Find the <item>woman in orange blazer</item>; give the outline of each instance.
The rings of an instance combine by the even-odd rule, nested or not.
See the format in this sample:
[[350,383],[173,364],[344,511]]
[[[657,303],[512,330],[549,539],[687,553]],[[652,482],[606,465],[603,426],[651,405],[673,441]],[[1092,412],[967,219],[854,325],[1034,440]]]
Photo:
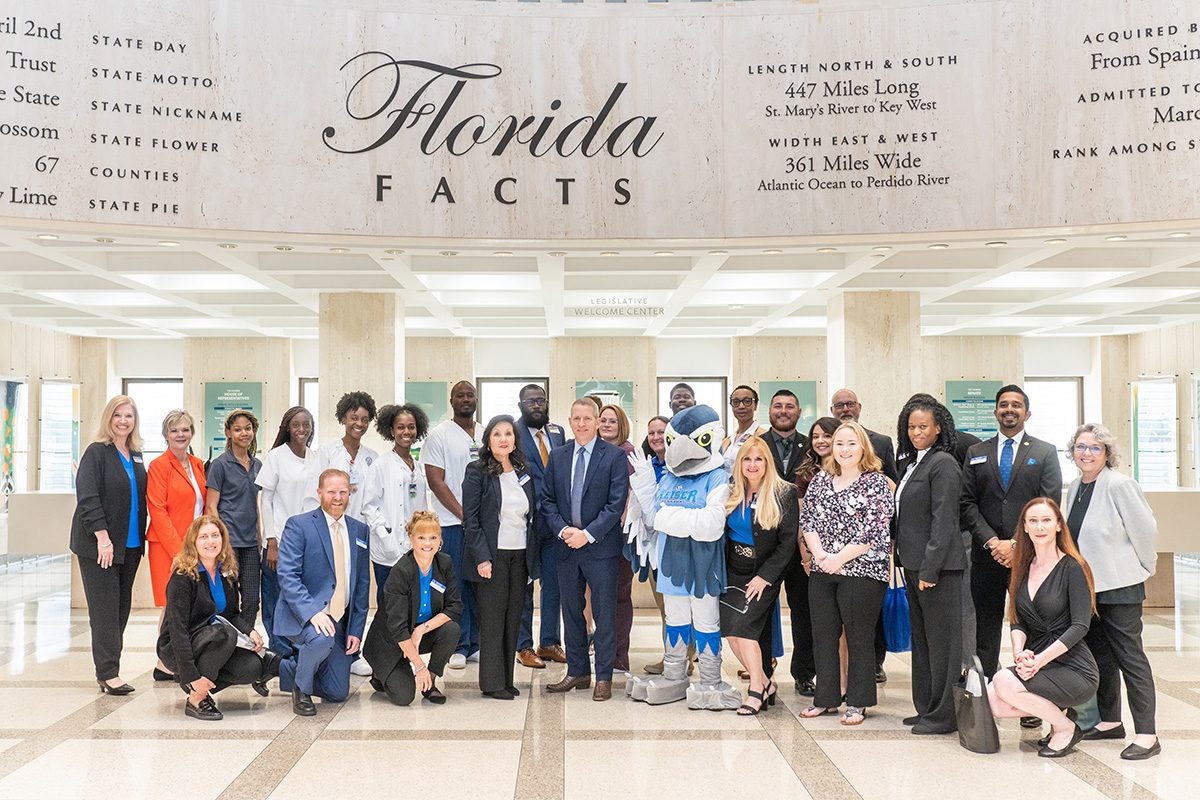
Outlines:
[[[195,429],[193,416],[182,410],[173,410],[165,417],[161,431],[169,449],[151,463],[148,468],[146,499],[149,515],[149,528],[147,536],[148,556],[155,606],[165,607],[167,582],[170,578],[172,562],[181,549],[183,536],[194,519],[202,513],[206,489],[202,462],[188,451]],[[160,660],[153,673],[155,680],[175,680],[174,676]]]

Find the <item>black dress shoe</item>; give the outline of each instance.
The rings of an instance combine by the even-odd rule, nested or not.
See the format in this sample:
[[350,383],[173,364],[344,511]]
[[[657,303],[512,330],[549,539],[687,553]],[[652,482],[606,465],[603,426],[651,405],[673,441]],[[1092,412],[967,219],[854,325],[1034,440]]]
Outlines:
[[425,699],[434,704],[445,704],[447,699],[444,693],[442,693],[435,684],[428,690],[422,692],[422,695]]
[[795,691],[799,694],[803,696],[811,697],[815,696],[816,688],[815,681],[812,679],[807,679],[805,680],[797,681],[795,687]]
[[303,692],[297,688],[293,688],[292,692],[293,706],[294,713],[301,716],[315,716],[317,712],[315,705],[312,700],[311,696]]
[[135,691],[134,687],[127,683],[117,687],[110,686],[106,681],[97,680],[101,693],[117,696],[124,696],[130,694]]
[[913,715],[902,719],[902,724],[906,726],[915,726],[920,722],[921,718],[919,714],[917,715]]
[[1076,723],[1071,739],[1067,745],[1061,749],[1056,750],[1047,745],[1039,749],[1038,753],[1039,757],[1050,758],[1060,758],[1072,752],[1076,746],[1083,738],[1083,732]]
[[882,666],[878,666],[875,672],[875,682],[878,684],[882,684],[886,683],[888,679],[885,671]]
[[485,691],[481,692],[482,695],[493,699],[506,700],[513,700],[515,696],[506,689],[501,690],[491,691]]
[[270,679],[279,675],[279,668],[282,658],[276,653],[269,650],[264,650],[262,657],[263,676],[251,683],[251,687],[256,693],[265,698],[269,696],[270,691],[267,684]]
[[915,735],[943,735],[956,732],[957,728],[953,727],[945,729],[938,729],[926,724],[922,721],[917,723],[912,727],[910,732]]
[[223,713],[219,710],[214,701],[210,697],[206,696],[200,701],[198,705],[193,706],[189,698],[185,700],[185,715],[203,721],[217,721],[223,719]]
[[155,667],[152,672],[153,680],[157,682],[177,681],[177,676],[169,672],[162,670],[157,667]]
[[1118,740],[1126,738],[1126,732],[1123,723],[1114,728],[1106,730],[1101,730],[1094,727],[1085,732],[1082,738],[1089,741],[1104,740]]
[[1143,760],[1151,758],[1161,753],[1161,743],[1156,739],[1155,743],[1149,748],[1145,748],[1135,744],[1131,744],[1121,752],[1120,757],[1125,760]]
[[1033,729],[1040,728],[1042,724],[1041,718],[1030,716],[1024,716],[1020,718],[1020,726],[1025,729]]
[[[1078,717],[1078,712],[1073,707],[1069,707],[1064,710],[1065,716],[1073,723],[1077,721]],[[1045,747],[1049,742],[1052,734],[1047,734],[1038,740],[1038,747]],[[1086,740],[1086,731],[1084,737]]]
[[516,686],[510,686],[505,689],[515,697],[520,696],[521,692]]

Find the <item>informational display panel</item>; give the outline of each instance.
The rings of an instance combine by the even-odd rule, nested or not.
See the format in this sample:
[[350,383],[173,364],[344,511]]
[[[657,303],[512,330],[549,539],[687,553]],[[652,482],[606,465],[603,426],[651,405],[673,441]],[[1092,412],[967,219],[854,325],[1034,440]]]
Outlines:
[[0,13],[0,140],[3,144],[0,217],[282,232],[530,239],[696,238],[879,233],[1078,225],[1195,217],[1194,175],[1200,160],[1200,11],[1177,0],[1095,0],[1018,0],[688,4],[648,7],[429,0],[384,5],[366,0],[236,2],[225,0],[8,0]]
[[1176,381],[1172,377],[1134,381],[1132,387],[1133,425],[1133,476],[1141,485],[1151,487],[1178,487],[1178,411]]
[[995,418],[996,394],[1004,384],[999,380],[946,380],[945,389],[946,404],[954,419],[956,429],[970,433],[983,440],[996,436],[998,432],[998,424]]
[[633,406],[634,381],[605,380],[575,381],[575,398],[580,398],[590,394],[599,397],[604,404],[619,405],[625,413],[632,425],[636,422]]
[[[248,410],[255,414],[260,423],[264,418],[261,382],[205,382],[204,387],[205,395],[205,409],[204,426],[205,442],[204,459],[211,459],[225,449],[224,421],[229,413],[235,410]],[[263,433],[260,427],[259,444],[260,450],[264,448]]]

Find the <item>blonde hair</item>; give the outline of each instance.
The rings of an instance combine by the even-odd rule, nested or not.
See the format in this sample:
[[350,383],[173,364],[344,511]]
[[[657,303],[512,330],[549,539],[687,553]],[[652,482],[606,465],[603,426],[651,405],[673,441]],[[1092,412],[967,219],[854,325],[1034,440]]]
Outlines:
[[613,404],[606,404],[601,409],[598,416],[602,416],[605,411],[612,410],[617,418],[618,438],[617,445],[628,443],[631,430],[630,422],[624,411],[620,406]]
[[765,461],[764,474],[760,484],[754,520],[761,528],[768,530],[776,528],[782,518],[782,510],[778,495],[788,484],[780,478],[775,468],[773,456],[767,443],[758,435],[749,438],[738,450],[734,462],[731,493],[725,505],[726,517],[734,511],[743,503],[747,493],[747,483],[740,464],[752,451],[757,450]]
[[[833,433],[834,440],[843,429],[852,431],[857,438],[861,449],[858,466],[861,473],[878,472],[882,470],[882,463],[879,457],[875,453],[864,428],[857,422],[843,422]],[[829,474],[841,476],[841,466],[837,461],[831,449],[830,455],[824,459],[823,467]]]
[[405,529],[410,539],[415,535],[418,529],[432,528],[441,536],[441,525],[439,517],[434,512],[425,510],[420,510],[414,512],[405,527]]
[[169,433],[171,427],[182,420],[186,420],[193,435],[195,434],[196,428],[194,419],[190,413],[182,409],[174,409],[165,416],[162,425],[162,435],[165,441],[168,437]]
[[127,395],[117,395],[109,400],[101,414],[99,427],[93,441],[109,444],[113,444],[112,419],[117,409],[122,405],[129,404],[134,414],[134,426],[127,439],[127,446],[130,451],[142,452],[143,442],[140,432],[140,416],[134,399]]
[[198,580],[200,560],[196,541],[201,528],[210,524],[218,529],[222,537],[222,548],[217,560],[221,573],[234,579],[238,577],[238,564],[233,552],[227,527],[216,515],[202,515],[193,520],[184,535],[181,550],[172,562],[172,571],[186,576],[194,580]]

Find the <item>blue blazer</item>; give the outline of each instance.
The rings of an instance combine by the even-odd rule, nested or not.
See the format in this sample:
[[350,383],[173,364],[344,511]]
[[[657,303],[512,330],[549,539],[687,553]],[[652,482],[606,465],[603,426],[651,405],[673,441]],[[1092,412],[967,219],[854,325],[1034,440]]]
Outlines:
[[[544,497],[544,481],[547,468],[542,466],[540,451],[536,440],[529,432],[527,427],[518,417],[515,425],[518,435],[518,444],[525,458],[528,473],[532,478],[535,500],[535,509]],[[565,444],[565,435],[562,427],[548,421],[544,429],[548,440],[547,447],[550,452]],[[542,514],[535,514],[535,530],[539,540],[544,541],[554,536],[556,532],[550,531]]]
[[[625,510],[629,484],[629,462],[623,450],[597,438],[586,474],[581,506],[582,527],[596,540],[577,551],[581,555],[596,558],[614,558],[620,555],[623,543],[621,518]],[[558,537],[560,531],[571,524],[571,472],[576,446],[573,440],[551,452],[544,484],[545,495],[540,504],[540,510],[551,535],[556,539],[560,559],[566,559],[575,552]]]
[[[284,527],[280,545],[277,573],[280,594],[276,608],[273,627],[276,634],[289,637],[299,636],[312,617],[328,605],[335,587],[335,572],[330,534],[322,508],[288,518]],[[347,636],[362,638],[368,610],[370,581],[369,530],[364,523],[345,514],[343,518],[350,540],[349,586],[347,592]]]

